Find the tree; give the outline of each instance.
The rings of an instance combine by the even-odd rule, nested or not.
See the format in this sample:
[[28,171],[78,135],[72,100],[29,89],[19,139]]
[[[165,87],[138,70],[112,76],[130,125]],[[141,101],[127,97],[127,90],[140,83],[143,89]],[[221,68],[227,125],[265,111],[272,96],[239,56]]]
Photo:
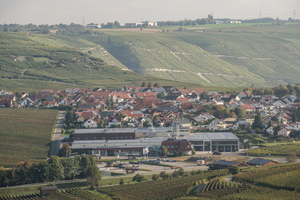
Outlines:
[[64,146],[59,150],[58,155],[60,157],[68,157],[71,152],[71,150],[70,146],[66,143],[65,143],[61,146]]
[[134,176],[132,180],[133,181],[135,181],[140,182],[144,180],[144,176],[139,174],[138,174]]
[[121,178],[119,184],[122,185],[124,184],[124,182],[123,178]]
[[162,171],[159,175],[163,180],[165,180],[169,179],[169,174],[166,173],[166,171]]
[[152,82],[149,82],[147,86],[148,88],[152,88],[153,86]]
[[195,149],[192,150],[192,155],[196,155]]
[[228,169],[230,173],[234,175],[234,174],[238,174],[239,172],[239,167],[237,166],[232,166]]
[[51,31],[47,28],[46,28],[42,30],[42,34],[49,34],[50,32]]
[[147,127],[151,126],[149,122],[149,121],[146,120],[143,124],[143,127]]
[[183,176],[185,173],[184,169],[181,167],[180,167],[178,172],[180,176]]
[[3,30],[3,32],[10,32],[10,31],[9,27],[5,27]]
[[153,174],[152,176],[152,180],[155,181],[157,181],[159,179],[159,175],[157,174]]
[[298,119],[296,111],[294,109],[292,116],[292,122],[298,122]]
[[178,178],[179,177],[179,173],[176,169],[172,174],[173,179],[174,178]]
[[290,152],[288,153],[286,158],[287,162],[296,162],[297,160],[297,154],[294,152]]
[[168,154],[168,150],[165,146],[164,148],[163,146],[162,153],[163,156]]
[[235,108],[235,113],[238,119],[239,118],[245,118],[246,114],[246,110],[242,107],[237,107],[239,108]]
[[18,100],[20,100],[22,96],[22,93],[20,92],[16,92],[15,95],[16,96]]
[[146,87],[146,83],[144,82],[142,82],[141,87]]
[[120,27],[120,23],[117,21],[115,21],[114,24],[114,26],[119,27]]
[[52,157],[48,160],[49,168],[50,166],[49,175],[49,180],[51,181],[55,181],[60,180],[63,173],[63,167],[61,163],[60,163],[58,158]]
[[87,177],[87,169],[91,166],[95,165],[96,167],[96,163],[93,157],[89,155],[85,155],[87,156],[83,156],[80,161],[79,164],[80,177],[81,176],[83,178]]
[[152,86],[155,87],[159,88],[159,84],[157,83],[156,83]]
[[64,158],[60,159],[60,161],[64,168],[63,171],[64,179],[69,180],[71,180],[75,178],[76,177],[76,173],[74,172],[77,172],[79,165],[79,159],[71,158]]
[[87,180],[87,185],[91,186],[92,190],[94,186],[95,187],[98,187],[100,183],[101,178],[102,176],[100,171],[97,166],[93,165],[94,166],[89,166],[89,168],[87,170],[87,177],[86,182]]
[[255,117],[254,124],[253,122],[252,126],[253,129],[260,128],[261,128],[261,123],[262,125],[263,120],[260,114],[257,114]]

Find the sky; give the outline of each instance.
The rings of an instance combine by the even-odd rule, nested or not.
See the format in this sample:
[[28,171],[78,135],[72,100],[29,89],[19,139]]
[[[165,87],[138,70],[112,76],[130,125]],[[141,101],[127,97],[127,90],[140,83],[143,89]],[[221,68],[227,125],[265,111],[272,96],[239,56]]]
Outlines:
[[174,21],[186,19],[194,20],[198,18],[205,18],[209,14],[213,14],[214,18],[249,19],[259,18],[261,13],[261,17],[270,17],[282,19],[287,19],[293,16],[294,10],[296,13],[296,19],[300,19],[300,0],[104,0],[13,0],[0,0],[0,24],[9,24],[13,23],[22,24],[26,24],[30,23],[37,24],[60,24],[58,23],[68,24],[73,23],[78,24],[82,24],[84,19],[85,24],[92,23],[104,23],[117,21],[121,23],[147,21],[166,21],[170,20]]

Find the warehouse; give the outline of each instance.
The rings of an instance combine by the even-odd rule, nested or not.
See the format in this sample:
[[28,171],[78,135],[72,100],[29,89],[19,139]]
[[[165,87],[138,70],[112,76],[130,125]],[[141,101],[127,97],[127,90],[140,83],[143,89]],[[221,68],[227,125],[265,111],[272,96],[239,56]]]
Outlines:
[[225,132],[213,133],[210,132],[206,133],[196,133],[188,135],[186,135],[187,141],[189,141],[192,145],[196,152],[197,151],[210,151],[229,152],[238,151],[239,149],[239,138],[232,133],[230,132]]

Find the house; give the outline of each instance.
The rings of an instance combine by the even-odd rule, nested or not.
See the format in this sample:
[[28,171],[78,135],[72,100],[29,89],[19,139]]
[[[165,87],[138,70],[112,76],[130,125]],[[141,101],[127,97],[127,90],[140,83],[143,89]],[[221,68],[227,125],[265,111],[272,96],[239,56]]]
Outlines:
[[232,127],[237,121],[237,119],[235,118],[227,118],[223,120],[226,122],[224,123],[226,123],[228,128]]
[[82,126],[83,126],[87,128],[96,128],[97,126],[97,122],[93,119],[91,118],[87,120]]
[[20,104],[21,107],[28,106],[33,106],[35,102],[31,100],[31,99],[27,97],[28,98],[25,98],[22,102],[21,100]]
[[199,123],[200,122],[210,121],[211,120],[215,118],[215,116],[214,116],[209,113],[203,113],[201,114],[196,117],[194,117],[194,120]]
[[0,98],[0,107],[13,107],[13,100],[9,98]]
[[218,160],[220,161],[217,161],[213,163],[212,164],[214,169],[227,169],[233,166],[244,167],[248,167],[249,165],[245,163],[239,162],[235,162],[223,160]]
[[266,129],[266,132],[271,135],[274,135],[274,126],[270,126],[270,127]]
[[247,104],[245,105],[241,105],[239,106],[243,108],[247,111],[245,112],[255,112],[255,110],[256,110],[254,106]]
[[246,163],[247,164],[250,166],[266,166],[276,164],[278,164],[278,162],[271,160],[262,159],[258,158],[254,158],[256,159],[251,160]]
[[44,186],[40,188],[40,197],[49,196],[55,195],[57,191],[57,186]]
[[218,120],[214,120],[208,125],[207,129],[211,130],[209,131],[214,130],[225,130],[227,128],[227,124],[224,120],[220,119],[216,119]]
[[205,89],[201,88],[196,88],[198,89],[194,89],[191,93],[194,93],[198,95],[202,94],[204,92],[208,93],[207,92]]
[[137,119],[133,117],[128,121],[128,126],[137,127],[140,125],[140,121]]
[[167,148],[169,153],[172,154],[187,155],[191,155],[193,149],[189,141],[183,140],[177,140],[174,138],[169,138],[161,143],[161,146]]
[[254,122],[255,120],[255,115],[253,114],[246,114],[245,121],[251,125],[251,127]]
[[56,101],[44,101],[43,104],[45,106],[48,108],[55,107],[59,106],[58,105]]
[[245,125],[245,129],[246,128],[250,127],[250,124],[248,122],[244,121],[239,121],[235,123],[232,127],[233,130],[239,130],[237,129],[243,125]]
[[155,124],[160,127],[167,127],[171,125],[173,121],[168,117],[156,117],[154,121]]
[[219,105],[224,105],[224,101],[222,99],[216,98],[218,99],[214,99],[212,100],[214,104]]
[[288,129],[284,128],[278,131],[278,135],[281,135],[285,137],[289,136],[289,135],[291,131],[292,130],[286,130]]
[[115,117],[110,120],[112,121],[109,121],[108,126],[110,127],[114,126],[118,126],[121,125],[122,121],[122,117],[118,117],[120,116],[116,117]]

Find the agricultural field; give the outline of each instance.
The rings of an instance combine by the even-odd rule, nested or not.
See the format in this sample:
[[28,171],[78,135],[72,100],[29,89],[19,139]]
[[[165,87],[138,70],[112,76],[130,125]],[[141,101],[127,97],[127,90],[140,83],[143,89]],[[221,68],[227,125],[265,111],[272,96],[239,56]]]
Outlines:
[[0,134],[0,165],[5,166],[11,166],[15,165],[19,162],[25,161],[34,162],[44,161],[48,156],[50,152],[51,148],[51,140],[53,129],[54,128],[58,112],[57,110],[26,109],[0,108],[0,125],[1,129]]
[[[218,86],[223,85],[235,87],[243,87],[253,85],[257,87],[268,87],[281,84],[294,83],[298,82],[297,74],[300,72],[299,63],[300,39],[299,41],[300,29],[300,24],[287,24],[283,26],[268,24],[237,24],[233,25],[225,24],[219,25],[208,25],[196,27],[184,27],[187,31],[177,31],[179,27],[154,27],[145,29],[171,29],[167,32],[151,32],[121,30],[99,30],[100,33],[96,35],[80,35],[79,37],[90,41],[101,46],[121,63],[128,68],[135,72],[146,75],[155,75],[173,80]],[[201,73],[209,81],[195,79],[194,73]],[[172,76],[171,73],[176,73],[176,70],[181,70],[185,72],[182,76]],[[166,73],[158,70],[171,70]],[[155,70],[148,73],[147,70]]]
[[300,155],[300,143],[294,143],[296,144],[291,143],[289,144],[281,144],[268,146],[259,148],[260,149],[250,149],[248,150],[248,154],[252,156],[266,156],[270,154],[273,156],[285,156],[289,153],[291,152],[295,152],[299,157]]
[[[126,67],[124,66],[99,45],[79,38],[63,36],[36,34],[32,35],[24,33],[0,33],[0,41],[2,44],[0,48],[0,73],[1,81],[0,85],[2,89],[10,90],[14,90],[14,82],[24,86],[24,91],[31,90],[32,86],[30,81],[34,81],[43,85],[51,85],[52,82],[55,87],[62,89],[73,87],[82,87],[86,88],[103,87],[110,89],[114,89],[122,87],[125,85],[133,85],[140,86],[143,81],[148,81],[157,82],[161,85],[171,85],[183,87],[181,82],[174,81],[155,77],[142,76],[130,70],[126,70]],[[186,87],[195,88],[201,85],[187,82]],[[106,54],[105,59],[101,54]],[[22,82],[27,80],[29,82]]]
[[38,200],[42,199],[51,200],[63,200],[68,199],[87,200],[111,200],[111,199],[108,195],[102,194],[96,191],[92,191],[87,189],[75,188],[74,189],[58,190],[58,191],[55,195],[43,197],[40,197],[40,193],[39,192],[23,195],[4,196],[0,196],[0,200],[7,200],[22,199],[27,200],[25,199],[32,200]]

